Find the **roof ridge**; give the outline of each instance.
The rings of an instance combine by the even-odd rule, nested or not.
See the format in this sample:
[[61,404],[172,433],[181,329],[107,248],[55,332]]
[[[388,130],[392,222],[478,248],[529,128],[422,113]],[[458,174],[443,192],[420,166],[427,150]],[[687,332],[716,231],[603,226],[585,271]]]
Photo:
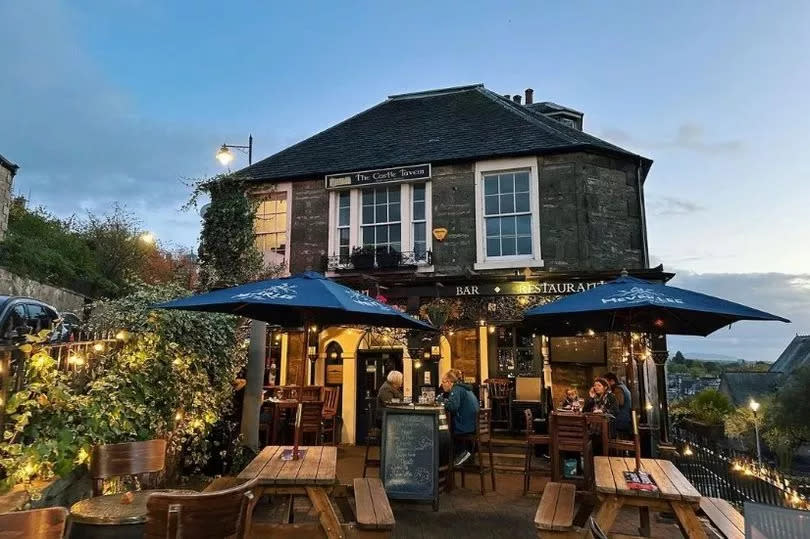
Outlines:
[[476,84],[457,86],[444,88],[407,93],[389,95],[388,100],[406,99],[428,97],[436,95],[444,95],[452,93],[462,92],[485,87],[481,82]]

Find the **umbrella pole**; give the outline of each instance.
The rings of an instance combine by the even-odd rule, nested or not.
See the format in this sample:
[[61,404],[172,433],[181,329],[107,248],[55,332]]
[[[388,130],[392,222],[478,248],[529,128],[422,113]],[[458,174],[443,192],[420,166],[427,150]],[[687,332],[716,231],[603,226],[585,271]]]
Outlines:
[[294,445],[292,455],[293,461],[300,458],[299,450],[301,431],[302,407],[304,383],[304,377],[306,376],[307,356],[309,341],[309,325],[308,320],[303,319],[303,330],[304,334],[302,350],[302,361],[299,367],[298,378],[299,385],[297,393],[298,397],[298,403],[296,409],[296,415],[294,435]]

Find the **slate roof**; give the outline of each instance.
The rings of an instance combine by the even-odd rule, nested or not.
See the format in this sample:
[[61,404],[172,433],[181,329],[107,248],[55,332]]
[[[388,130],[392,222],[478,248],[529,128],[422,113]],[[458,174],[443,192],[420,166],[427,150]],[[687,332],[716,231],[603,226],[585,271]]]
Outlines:
[[513,102],[479,84],[415,93],[389,96],[386,100],[311,137],[241,170],[237,174],[257,180],[275,180],[318,177],[326,174],[413,164],[430,163],[434,164],[479,158],[586,151],[619,155],[642,160],[642,178],[646,176],[652,161],[544,116],[538,111]]
[[810,365],[810,335],[796,335],[794,338],[780,355],[778,359],[773,363],[769,369],[770,372],[784,373],[789,374],[805,365]]
[[721,385],[720,390],[728,394],[736,406],[746,406],[752,398],[757,399],[775,390],[782,380],[782,373],[768,372],[731,372],[723,373],[721,380]]
[[18,169],[19,167],[18,166],[7,159],[1,154],[0,155],[0,165],[4,166],[7,169],[11,171],[12,175],[14,175]]

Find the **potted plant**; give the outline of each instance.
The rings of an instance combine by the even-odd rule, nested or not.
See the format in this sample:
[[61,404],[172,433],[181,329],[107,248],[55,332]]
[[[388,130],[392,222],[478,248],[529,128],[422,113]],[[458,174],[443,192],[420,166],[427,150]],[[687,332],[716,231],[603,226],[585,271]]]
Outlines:
[[401,253],[395,249],[387,246],[379,246],[376,250],[376,259],[377,267],[389,269],[399,267],[401,262]]
[[354,269],[363,270],[373,269],[374,265],[374,249],[368,246],[361,247],[357,247],[353,248],[350,258]]

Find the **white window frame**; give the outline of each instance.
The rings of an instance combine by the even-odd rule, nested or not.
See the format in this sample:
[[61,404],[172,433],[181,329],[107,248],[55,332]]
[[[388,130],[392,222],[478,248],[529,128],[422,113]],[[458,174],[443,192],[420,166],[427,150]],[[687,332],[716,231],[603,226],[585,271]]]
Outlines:
[[[412,219],[413,209],[413,185],[424,183],[425,187],[426,250],[432,252],[432,184],[430,180],[414,182],[400,183],[400,211],[401,233],[400,240],[403,252],[413,252],[413,223]],[[386,184],[377,186],[369,185],[350,189],[350,255],[354,248],[362,246],[361,220],[362,202],[361,193],[363,189],[375,187],[382,187]],[[339,240],[337,234],[338,208],[338,194],[345,190],[329,190],[329,223],[328,250],[329,256],[339,256]],[[431,271],[432,266],[428,266],[427,261],[418,262],[418,271]]]
[[[488,160],[475,162],[475,204],[476,226],[476,261],[473,267],[477,270],[535,267],[543,267],[544,263],[541,255],[541,235],[540,218],[538,162],[536,157],[525,157]],[[484,209],[484,191],[483,184],[485,175],[502,172],[524,171],[529,170],[529,187],[532,241],[532,253],[528,255],[516,255],[489,257],[486,256],[486,239]]]
[[[284,182],[275,184],[263,186],[250,192],[251,196],[259,200],[272,193],[286,192],[286,237],[287,241],[286,248],[284,255],[284,274],[289,275],[291,252],[291,242],[292,186],[292,182]],[[261,252],[264,264],[266,262],[263,251]]]

